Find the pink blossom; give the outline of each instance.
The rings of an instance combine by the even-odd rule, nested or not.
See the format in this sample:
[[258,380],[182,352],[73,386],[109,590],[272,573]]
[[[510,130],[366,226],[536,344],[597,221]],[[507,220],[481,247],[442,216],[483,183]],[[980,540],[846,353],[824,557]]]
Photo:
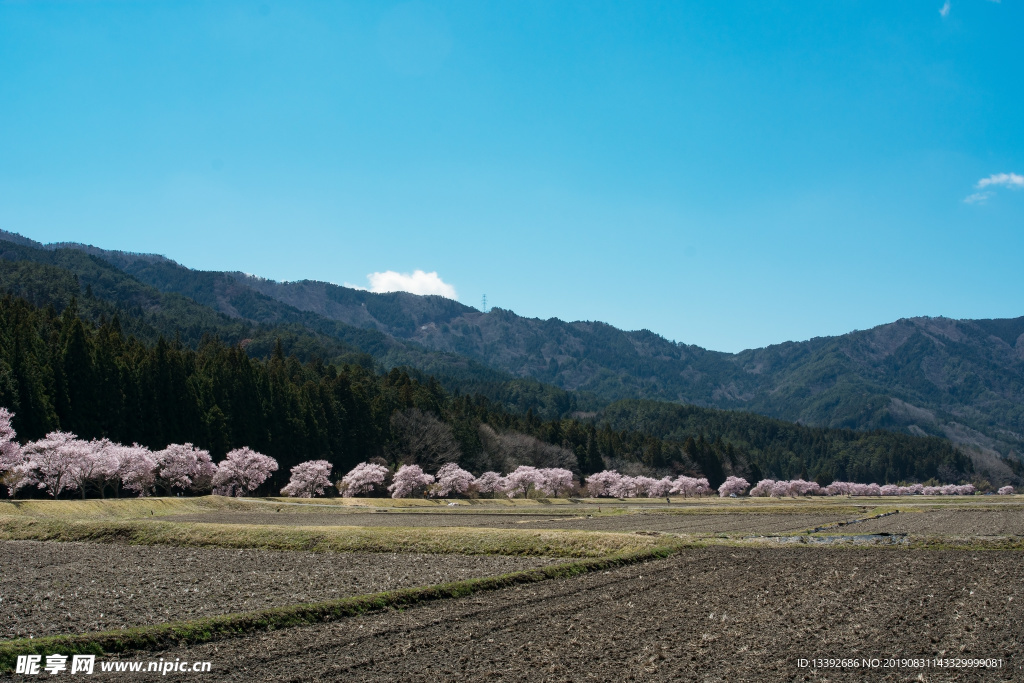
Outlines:
[[997,492],[998,495],[1012,495],[1014,492],[1014,486],[1004,486],[999,488]]
[[121,484],[125,489],[133,491],[142,496],[148,495],[153,489],[156,479],[157,462],[152,453],[149,449],[136,443],[131,446],[125,446],[118,444],[107,450],[106,456],[111,460],[111,465]]
[[589,497],[609,497],[613,495],[611,491],[617,486],[622,475],[613,470],[606,470],[599,473],[593,474],[586,478],[585,483]]
[[675,494],[680,494],[685,497],[694,496],[703,496],[710,492],[710,484],[706,478],[694,478],[683,475],[674,480],[670,493]]
[[574,485],[574,475],[570,470],[562,468],[544,468],[540,470],[542,480],[538,488],[547,496],[557,497],[560,493],[571,490]]
[[158,466],[155,483],[169,495],[173,489],[190,490],[199,490],[208,489],[216,470],[208,451],[196,447],[189,443],[183,444],[170,444],[164,449],[153,454]]
[[616,497],[621,498],[630,498],[638,496],[643,490],[643,483],[641,478],[623,475],[611,489],[611,494]]
[[658,482],[657,480],[651,477],[640,475],[633,478],[636,489],[636,495],[649,496],[649,489]]
[[817,483],[806,481],[802,479],[796,479],[788,482],[788,496],[795,497],[820,494],[820,487]]
[[69,477],[69,489],[77,489],[84,499],[87,488],[93,487],[102,494],[106,487],[118,480],[114,462],[109,458],[109,451],[116,445],[106,438],[87,442],[82,442],[84,446],[82,456],[73,467]]
[[543,485],[544,481],[543,475],[539,469],[531,466],[520,466],[506,477],[506,483],[505,492],[507,496],[511,498],[520,493],[525,497],[528,497],[531,490],[539,488]]
[[217,470],[212,479],[215,494],[219,495],[239,497],[253,492],[270,477],[272,473],[278,470],[278,464],[276,460],[268,456],[254,451],[246,446],[228,452],[225,459],[217,465]]
[[361,494],[373,492],[375,487],[383,487],[388,471],[386,467],[382,465],[362,462],[347,473],[338,484],[338,488],[343,497],[354,497]]
[[648,497],[655,498],[668,497],[673,486],[672,478],[665,477],[658,480],[652,479],[646,486],[646,493]]
[[394,474],[393,483],[387,488],[391,493],[393,498],[401,498],[406,497],[428,486],[434,482],[434,477],[424,473],[418,465],[404,465]]
[[887,485],[881,486],[875,483],[867,484],[836,481],[826,487],[824,491],[826,495],[872,496],[913,495],[972,495],[977,492],[972,484],[960,485],[924,486],[920,484],[915,484],[908,486]]
[[436,482],[431,488],[430,495],[434,497],[446,497],[452,494],[465,494],[473,484],[475,480],[471,473],[461,468],[455,463],[448,463],[440,468],[436,476]]
[[5,408],[0,407],[0,474],[8,470],[22,462],[22,451],[16,438],[16,434],[11,422],[14,415]]
[[23,449],[24,460],[12,468],[15,480],[10,487],[11,495],[24,486],[35,485],[56,498],[63,490],[74,490],[78,488],[82,469],[89,466],[88,460],[91,450],[89,444],[77,438],[75,433],[56,431],[47,434],[45,438],[28,444]]
[[749,488],[750,484],[744,479],[733,476],[729,476],[723,484],[718,489],[720,497],[728,497],[732,495],[740,495]]
[[772,495],[773,488],[776,483],[775,480],[769,479],[762,479],[750,490],[749,495],[751,497],[768,497]]
[[473,485],[479,493],[498,493],[504,491],[506,484],[506,479],[496,472],[490,471],[482,473],[474,482]]
[[317,495],[322,495],[327,488],[332,486],[329,478],[332,466],[327,460],[315,460],[301,463],[293,467],[290,471],[290,482],[280,490],[282,494],[290,497],[311,498]]

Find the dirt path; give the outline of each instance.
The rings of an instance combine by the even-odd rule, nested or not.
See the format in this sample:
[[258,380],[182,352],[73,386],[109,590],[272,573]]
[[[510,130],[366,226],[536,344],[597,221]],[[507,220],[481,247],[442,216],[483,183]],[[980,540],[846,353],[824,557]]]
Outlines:
[[[123,657],[140,660],[206,660],[213,663],[212,681],[609,681],[642,680],[661,681],[916,680],[919,673],[926,673],[925,680],[1021,680],[1024,662],[1024,626],[1019,607],[1024,600],[1024,564],[1019,553],[799,548],[787,549],[711,548],[689,551],[670,559],[572,579],[548,582],[316,626],[296,628],[188,648]],[[798,668],[797,659],[872,657],[1003,657],[1006,668],[998,672],[911,669],[829,672]]]

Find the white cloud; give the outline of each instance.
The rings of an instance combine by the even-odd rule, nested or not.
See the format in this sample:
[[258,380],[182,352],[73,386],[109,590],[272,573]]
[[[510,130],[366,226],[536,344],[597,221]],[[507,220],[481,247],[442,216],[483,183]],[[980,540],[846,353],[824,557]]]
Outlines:
[[942,17],[948,16],[951,7],[950,0],[946,0],[946,1],[940,9],[939,12]]
[[420,295],[438,295],[451,299],[457,299],[457,294],[454,286],[443,281],[436,271],[428,273],[422,270],[416,270],[412,273],[401,273],[394,271],[375,272],[367,275],[369,287],[363,287],[345,282],[347,287],[379,293],[402,291]]
[[994,193],[990,191],[985,191],[983,192],[977,192],[970,195],[963,200],[966,203],[972,204],[975,203],[983,203],[993,195]]
[[979,180],[976,185],[976,189],[981,189],[991,186],[1000,186],[1015,189],[1024,189],[1024,176],[1013,173],[998,173]]
[[995,195],[994,189],[985,189],[990,188],[1004,187],[1017,190],[1024,189],[1024,176],[1014,173],[998,173],[979,180],[974,186],[978,191],[966,197],[963,201],[970,204],[983,203]]

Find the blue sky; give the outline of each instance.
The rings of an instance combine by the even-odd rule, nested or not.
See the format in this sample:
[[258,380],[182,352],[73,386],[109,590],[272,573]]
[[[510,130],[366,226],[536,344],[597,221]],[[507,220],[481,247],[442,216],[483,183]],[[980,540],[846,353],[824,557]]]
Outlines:
[[647,328],[675,340],[728,351],[861,329],[907,316],[1016,317],[1024,314],[1024,65],[1019,48],[1024,8],[1019,1],[883,2],[412,2],[0,2],[0,227],[43,241],[80,241],[108,248],[161,253],[194,268],[245,271],[281,280],[310,278],[366,286],[403,281],[393,273],[431,272],[463,302],[479,307],[481,299],[530,317],[603,320],[627,329]]

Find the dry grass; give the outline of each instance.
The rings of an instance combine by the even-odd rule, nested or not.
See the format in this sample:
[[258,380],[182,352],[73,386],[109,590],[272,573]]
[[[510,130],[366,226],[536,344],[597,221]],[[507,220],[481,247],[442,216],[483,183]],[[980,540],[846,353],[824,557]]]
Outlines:
[[325,527],[184,523],[138,520],[78,520],[0,517],[0,539],[14,540],[105,542],[190,547],[259,548],[263,549],[346,552],[405,552],[479,555],[483,554],[564,557],[600,557],[617,553],[642,551],[664,544],[666,539],[655,536],[620,533],[445,527],[369,527],[337,526]]

